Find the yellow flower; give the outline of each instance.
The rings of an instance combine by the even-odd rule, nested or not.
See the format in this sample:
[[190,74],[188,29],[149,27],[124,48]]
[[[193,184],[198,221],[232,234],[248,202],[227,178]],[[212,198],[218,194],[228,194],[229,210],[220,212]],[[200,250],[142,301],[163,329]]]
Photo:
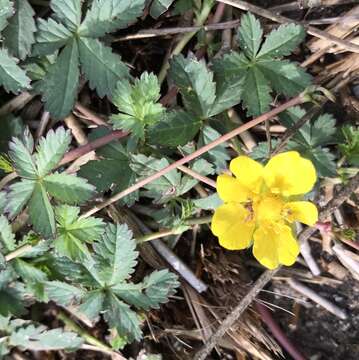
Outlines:
[[[224,174],[217,177],[217,191],[224,204],[217,208],[212,219],[212,231],[219,239],[219,243],[225,248],[232,250],[246,249],[253,244],[253,254],[260,263],[271,270],[281,264],[289,266],[294,263],[299,253],[299,245],[293,233],[292,225],[295,220],[311,226],[317,222],[318,214],[316,206],[308,201],[298,201],[297,197],[311,191],[317,179],[315,169],[311,161],[302,158],[298,152],[290,151],[275,156],[264,166],[246,156],[240,156],[232,160],[229,167],[234,176]],[[291,201],[294,196],[296,201]]]

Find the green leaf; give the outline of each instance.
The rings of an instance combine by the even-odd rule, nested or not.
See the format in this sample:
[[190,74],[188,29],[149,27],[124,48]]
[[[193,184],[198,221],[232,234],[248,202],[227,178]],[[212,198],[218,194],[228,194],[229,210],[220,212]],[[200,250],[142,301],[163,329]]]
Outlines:
[[14,167],[18,175],[25,178],[33,179],[37,179],[37,171],[34,160],[31,154],[28,149],[25,145],[21,140],[17,138],[13,138],[9,145],[9,150],[8,154],[13,163],[13,167]]
[[56,167],[67,151],[69,146],[71,142],[71,136],[70,131],[66,131],[63,127],[59,127],[55,132],[52,128],[47,133],[45,137],[40,138],[39,143],[36,149],[37,151],[35,157],[38,176],[42,177],[48,174],[52,170]]
[[239,44],[244,53],[251,59],[256,57],[262,41],[263,31],[261,27],[260,22],[256,19],[254,15],[250,13],[246,13],[248,14],[243,15],[241,19],[241,24],[239,28],[238,35]]
[[40,18],[38,21],[38,30],[36,34],[36,43],[33,47],[33,55],[40,56],[53,54],[56,50],[64,46],[71,40],[72,34],[64,25],[55,21],[54,19],[50,18],[46,20]]
[[153,18],[157,19],[158,17],[167,11],[174,1],[175,0],[154,0],[151,5],[150,10],[150,14]]
[[289,55],[305,38],[305,31],[303,27],[295,24],[287,24],[285,25],[280,25],[277,29],[272,31],[266,38],[262,47],[258,54],[258,58],[261,57],[280,57]]
[[67,306],[74,302],[78,302],[84,294],[83,290],[77,286],[73,286],[63,282],[57,281],[47,281],[45,284],[45,291],[49,299],[63,306]]
[[138,252],[136,250],[136,243],[132,236],[132,232],[128,229],[127,225],[121,225],[107,224],[105,233],[100,241],[96,241],[93,245],[94,250],[96,254],[95,260],[96,260],[99,273],[104,283],[110,286],[115,285],[127,279],[132,274],[137,263]]
[[77,260],[82,261],[84,258],[89,256],[89,253],[85,243],[91,243],[100,239],[102,234],[104,233],[104,222],[100,219],[92,217],[84,218],[79,218],[80,208],[68,206],[63,204],[55,209],[55,214],[58,225],[57,229],[58,231],[58,235],[54,243],[56,249],[61,255],[66,256],[75,261]]
[[270,96],[271,89],[268,81],[265,77],[261,70],[256,67],[254,67],[248,70],[243,86],[245,90],[242,95],[244,104],[247,109],[247,115],[257,116],[262,114],[269,110],[269,106],[272,99],[271,94]]
[[34,33],[36,32],[36,27],[35,23],[34,18],[35,13],[30,5],[27,0],[15,0],[15,14],[9,21],[9,23],[3,34],[5,39],[4,44],[13,55],[19,59],[23,60],[31,53],[31,48],[35,41]]
[[32,223],[35,230],[41,234],[46,238],[51,237],[55,234],[56,229],[55,222],[54,213],[52,208],[47,194],[44,185],[39,182],[36,182],[32,195],[29,202],[29,215]]
[[80,307],[79,308],[80,313],[82,313],[88,318],[91,320],[95,320],[98,318],[99,314],[103,308],[103,307],[105,296],[104,292],[102,291],[95,290],[95,291],[88,292],[87,294],[83,296],[82,303]]
[[0,32],[6,27],[8,23],[7,19],[14,14],[13,2],[9,0],[0,0]]
[[150,143],[164,146],[173,147],[184,145],[193,139],[198,132],[202,123],[202,122],[199,118],[184,111],[179,110],[165,113],[159,122],[152,126],[148,130],[148,138]]
[[341,152],[346,158],[349,164],[353,166],[359,166],[359,130],[354,127],[350,126],[344,126],[342,129],[343,136],[344,134],[345,143],[341,144],[339,144],[339,148]]
[[49,194],[59,201],[64,203],[71,204],[78,204],[83,203],[90,199],[94,195],[95,191],[95,187],[82,178],[64,173],[57,173],[57,172],[46,176],[43,180],[44,185]]
[[47,280],[47,275],[42,271],[32,264],[20,258],[15,258],[12,262],[13,267],[16,272],[27,284],[32,283],[40,283],[42,287],[43,283],[43,282]]
[[87,13],[85,18],[79,29],[80,36],[97,38],[103,36],[107,33],[109,33],[119,29],[128,27],[128,25],[135,21],[138,17],[142,15],[145,3],[145,0],[93,0],[91,8]]
[[17,216],[28,202],[31,197],[34,190],[36,182],[32,180],[22,179],[22,180],[11,185],[10,186],[8,196],[6,197],[7,203],[5,207],[5,212],[8,213],[10,219]]
[[[167,199],[175,197],[178,193],[180,188],[181,182],[181,174],[176,170],[172,170],[158,179],[153,181],[145,186],[146,190],[148,190],[145,195],[151,198],[154,198],[156,202],[169,200]],[[158,159],[150,156],[148,157],[142,154],[138,154],[132,156],[133,161],[130,166],[137,173],[139,177],[147,177],[156,173],[166,167],[170,165],[170,164],[166,158]]]
[[42,93],[42,99],[45,103],[45,107],[55,119],[62,119],[68,115],[73,108],[76,98],[80,72],[79,71],[79,55],[77,41],[73,40],[67,44],[58,57],[56,62],[49,67],[46,77],[41,82],[40,89]]
[[310,141],[311,146],[316,147],[332,144],[335,142],[335,135],[337,134],[336,123],[335,118],[330,114],[326,113],[319,116],[314,122],[312,126],[311,133],[311,143]]
[[120,336],[124,336],[128,338],[129,342],[135,340],[139,341],[142,336],[142,332],[140,326],[140,321],[138,315],[133,311],[130,308],[127,304],[119,300],[113,293],[114,292],[109,291],[105,299],[105,306],[106,310],[104,313],[104,317],[110,326],[116,329]]
[[175,290],[180,284],[177,280],[177,276],[167,270],[153,271],[150,275],[144,278],[143,282],[138,284],[124,283],[116,285],[112,288],[113,292],[123,300],[141,309],[147,310],[152,309],[158,309],[161,304],[167,302],[169,296],[174,294]]
[[71,32],[76,32],[80,24],[81,20],[81,12],[82,0],[51,0],[51,8],[55,13],[54,17],[64,24],[67,28],[71,30]]
[[[231,159],[226,149],[226,144],[220,144],[220,145],[211,150],[206,154],[203,157],[211,163],[215,164],[216,168],[216,172],[219,173],[223,172],[224,170],[228,168],[227,162]],[[207,125],[204,126],[200,135],[198,143],[198,147],[201,147],[215,140],[221,136],[221,135],[218,131]]]
[[270,82],[273,88],[277,93],[281,93],[289,96],[293,96],[304,90],[311,82],[311,76],[305,72],[305,70],[292,62],[281,60],[282,61],[274,60],[262,60],[257,63],[258,67],[264,75]]
[[180,91],[182,95],[184,104],[186,108],[202,118],[208,118],[212,106],[215,101],[216,91],[216,85],[213,80],[213,74],[207,68],[205,62],[192,58],[185,59],[181,54],[173,58],[170,63],[169,75],[173,80]]
[[67,350],[74,350],[80,347],[83,342],[82,338],[75,333],[62,331],[64,329],[58,329],[46,330],[46,326],[41,326],[35,327],[33,324],[17,330],[11,333],[9,341],[10,345],[33,351],[44,351]]
[[9,55],[7,49],[0,49],[0,84],[4,87],[7,92],[11,92],[15,93],[15,94],[24,89],[30,89],[30,80],[27,76],[25,71],[21,69],[18,65],[18,60],[14,58]]
[[137,138],[144,138],[145,134],[145,126],[154,124],[158,121],[164,110],[161,104],[157,103],[160,97],[160,86],[157,77],[153,74],[149,74],[146,72],[142,74],[140,79],[136,79],[132,86],[128,80],[120,81],[117,85],[113,102],[121,113],[111,116],[111,121],[116,129],[121,129],[125,131],[131,131],[133,136]]
[[0,214],[4,213],[5,208],[7,203],[6,194],[5,192],[0,192]]
[[111,97],[118,81],[125,78],[129,77],[129,71],[126,65],[122,61],[119,55],[113,53],[110,47],[106,46],[96,39],[86,38],[80,38],[79,43],[79,47],[80,59],[83,73],[89,81],[89,85],[91,89],[95,89],[101,98],[105,96]]
[[13,233],[12,234],[12,229],[8,221],[5,216],[1,215],[0,218],[0,235],[1,247],[4,247],[6,251],[5,253],[15,250],[16,246],[15,237]]
[[223,202],[219,197],[217,193],[214,193],[214,194],[207,196],[207,197],[194,200],[193,201],[194,204],[197,208],[205,210],[214,210],[218,207],[223,204]]

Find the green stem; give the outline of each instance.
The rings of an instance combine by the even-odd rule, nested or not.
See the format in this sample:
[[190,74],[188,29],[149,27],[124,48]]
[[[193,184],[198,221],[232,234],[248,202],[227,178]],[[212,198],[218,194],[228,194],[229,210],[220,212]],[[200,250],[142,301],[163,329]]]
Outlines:
[[87,343],[95,346],[100,349],[101,349],[105,352],[111,353],[115,352],[110,347],[99,340],[90,334],[71,319],[62,311],[61,310],[58,314],[58,319],[62,321],[69,329],[75,332],[83,338],[86,342]]
[[[209,15],[214,4],[214,0],[204,0],[201,12],[199,14],[195,22],[195,26],[203,26]],[[185,47],[188,43],[194,36],[199,30],[195,30],[197,31],[190,32],[184,35],[183,36],[176,46],[172,51],[169,59],[174,56],[180,54]],[[168,60],[163,64],[158,77],[159,82],[161,85],[167,76],[167,72],[169,68],[169,62]]]
[[[171,229],[166,229],[148,234],[144,235],[143,236],[136,239],[137,243],[141,243],[161,238],[172,235],[176,235],[179,234],[179,227]],[[186,220],[183,225],[184,225],[184,230],[186,230],[185,226],[189,226],[205,224],[210,223],[212,219],[212,216],[205,216],[203,217],[195,218]]]

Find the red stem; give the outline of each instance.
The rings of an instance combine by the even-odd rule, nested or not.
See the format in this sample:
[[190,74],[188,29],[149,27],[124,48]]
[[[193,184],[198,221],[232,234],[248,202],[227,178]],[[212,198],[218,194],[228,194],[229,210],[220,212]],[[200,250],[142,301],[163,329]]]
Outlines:
[[306,360],[306,359],[295,346],[290,340],[279,326],[266,306],[260,303],[255,304],[257,310],[261,316],[262,320],[268,327],[272,333],[275,338],[286,351],[291,355],[294,360]]

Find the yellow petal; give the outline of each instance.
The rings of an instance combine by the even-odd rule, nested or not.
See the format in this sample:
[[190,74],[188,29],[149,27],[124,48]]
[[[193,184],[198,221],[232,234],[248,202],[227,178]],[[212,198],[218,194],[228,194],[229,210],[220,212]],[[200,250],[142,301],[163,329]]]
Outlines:
[[260,191],[263,181],[263,166],[249,157],[245,156],[239,156],[231,161],[230,166],[230,171],[234,174],[241,184],[242,184],[250,190],[257,193]]
[[250,198],[250,193],[247,188],[246,188],[235,178],[227,174],[223,174],[218,176],[216,185],[219,196],[224,202],[245,202]]
[[315,169],[311,161],[301,157],[299,153],[295,151],[289,151],[277,155],[270,159],[264,169],[264,179],[267,186],[273,193],[280,194],[286,196],[303,194],[309,192],[313,187],[317,178]]
[[274,226],[261,226],[254,232],[254,240],[253,253],[256,259],[264,266],[270,269],[274,269],[278,267],[279,264],[290,266],[295,262],[299,252],[299,246],[291,231],[290,227],[283,225],[278,225]]
[[220,245],[229,250],[235,250],[244,249],[250,246],[255,225],[254,221],[251,217],[251,213],[240,204],[236,203],[227,203],[217,208],[212,219],[212,223],[211,227],[213,234],[219,238]]
[[277,222],[281,220],[283,216],[282,214],[285,203],[279,196],[274,196],[270,194],[266,194],[268,195],[263,195],[261,201],[260,200],[254,209],[255,213],[256,213],[258,222],[269,221],[273,222]]
[[296,201],[294,202],[290,202],[286,204],[284,210],[287,214],[286,218],[291,222],[298,221],[307,225],[312,226],[318,221],[318,211],[316,206],[312,203],[308,201]]

